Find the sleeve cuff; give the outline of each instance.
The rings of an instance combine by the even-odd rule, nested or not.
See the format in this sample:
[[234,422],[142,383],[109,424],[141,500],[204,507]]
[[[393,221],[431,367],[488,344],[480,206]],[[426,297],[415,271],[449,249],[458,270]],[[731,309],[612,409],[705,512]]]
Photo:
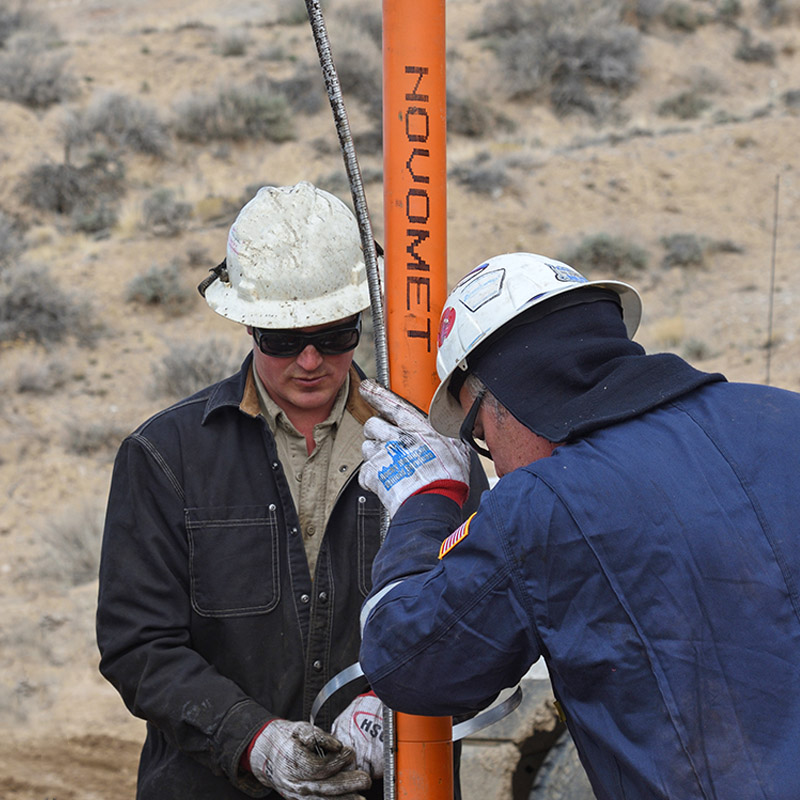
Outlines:
[[469,494],[469,486],[465,483],[449,479],[445,479],[435,481],[414,492],[411,496],[426,494],[438,494],[446,497],[456,502],[459,506],[463,506],[466,501]]

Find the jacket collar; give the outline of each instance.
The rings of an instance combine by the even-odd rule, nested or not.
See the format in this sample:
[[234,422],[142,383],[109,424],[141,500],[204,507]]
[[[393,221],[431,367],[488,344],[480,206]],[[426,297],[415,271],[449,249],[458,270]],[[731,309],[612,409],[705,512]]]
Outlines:
[[[205,424],[209,417],[223,407],[234,407],[251,417],[256,417],[261,413],[252,368],[253,355],[251,351],[244,360],[239,372],[213,386],[208,398],[202,424]],[[377,413],[361,397],[358,388],[364,375],[360,368],[354,362],[350,368],[350,388],[346,406],[348,412],[362,425]]]

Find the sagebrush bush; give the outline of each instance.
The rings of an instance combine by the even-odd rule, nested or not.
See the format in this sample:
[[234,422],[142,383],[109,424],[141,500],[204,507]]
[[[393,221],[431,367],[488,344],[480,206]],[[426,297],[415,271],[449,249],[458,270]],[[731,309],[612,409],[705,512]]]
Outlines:
[[660,241],[666,251],[662,262],[665,267],[678,266],[702,266],[704,262],[704,246],[701,240],[694,234],[679,233],[662,237]]
[[6,3],[0,4],[0,49],[11,36],[19,31],[29,30],[34,30],[41,25],[37,16],[29,9],[23,7],[21,3],[18,3],[13,7]]
[[49,49],[47,41],[38,33],[19,32],[13,35],[7,40],[5,48],[0,51],[0,97],[33,108],[45,108],[72,98],[77,94],[78,86],[76,77],[64,67],[69,56],[66,52]]
[[690,3],[679,0],[672,0],[666,4],[662,13],[662,18],[666,26],[672,29],[687,32],[694,32],[698,27],[704,23],[705,19]]
[[473,161],[455,166],[449,170],[449,175],[471,192],[497,197],[501,195],[504,189],[513,184],[508,172],[507,165],[498,159],[493,159],[487,152],[481,152]]
[[191,204],[178,200],[172,190],[167,188],[160,188],[151,193],[145,200],[143,206],[143,226],[157,236],[175,236],[183,230],[192,214]]
[[78,203],[71,213],[72,230],[93,235],[106,234],[115,226],[118,220],[118,212],[115,200],[102,195],[87,201],[82,201]]
[[194,293],[184,284],[177,262],[172,262],[164,266],[154,264],[145,272],[133,278],[128,284],[125,295],[125,301],[144,305],[164,307],[175,312],[180,312],[186,310],[194,298]]
[[797,4],[792,0],[759,0],[758,5],[759,16],[765,25],[773,26],[785,24],[789,22],[792,16],[793,9],[797,12]]
[[603,233],[585,237],[577,246],[569,250],[559,258],[586,275],[593,272],[624,278],[631,278],[646,269],[648,261],[647,252],[641,247],[622,238]]
[[335,62],[342,92],[345,98],[352,98],[362,104],[372,113],[380,115],[382,107],[382,80],[381,76],[382,62],[381,50],[371,37],[360,29],[350,26],[343,26],[339,35],[342,45],[337,50]]
[[295,135],[288,100],[284,95],[274,90],[267,82],[257,80],[247,85],[220,89],[215,95],[194,94],[184,98],[175,103],[173,128],[177,136],[185,140],[199,143],[223,140],[241,141],[250,139],[280,142],[291,140]]
[[50,517],[48,521],[37,534],[43,545],[43,563],[40,577],[62,581],[71,586],[79,586],[95,580],[98,573],[103,527],[103,511],[99,503],[86,502],[81,505],[59,510]]
[[488,37],[503,69],[503,77],[511,99],[547,92],[556,111],[563,114],[578,108],[597,114],[600,107],[593,95],[603,91],[619,95],[631,90],[639,80],[640,36],[638,29],[622,23],[620,6],[596,0],[498,0],[486,10],[484,25],[475,34]]
[[225,34],[222,38],[219,45],[219,49],[221,57],[240,57],[246,54],[249,43],[249,38],[246,33],[239,31],[232,31]]
[[167,396],[176,399],[189,396],[201,389],[230,375],[238,368],[241,359],[227,342],[220,339],[213,338],[199,343],[195,340],[172,344],[167,355],[153,366],[152,392],[157,397]]
[[0,209],[0,273],[3,267],[15,261],[22,248],[22,237],[18,229],[17,224],[13,218]]
[[350,25],[359,29],[366,33],[378,48],[382,48],[383,28],[383,22],[380,5],[370,2],[362,2],[340,10],[339,18]]
[[492,132],[497,120],[486,101],[448,87],[446,104],[447,110],[447,133],[454,133],[474,138],[481,138]]
[[684,120],[696,119],[700,114],[711,106],[711,102],[695,89],[688,89],[666,99],[658,105],[657,112],[659,116],[669,116]]
[[294,111],[298,113],[313,114],[321,110],[328,102],[324,83],[321,79],[318,66],[312,66],[306,63],[301,63],[297,68],[294,74],[289,77],[273,81],[272,86],[275,93],[286,98]]
[[116,200],[125,192],[124,167],[120,161],[102,152],[90,153],[86,163],[79,167],[70,163],[58,164],[45,163],[34,167],[25,174],[19,183],[18,189],[22,202],[35,208],[62,214],[71,214],[78,206],[85,210]]
[[44,360],[36,359],[25,362],[18,368],[16,376],[16,389],[19,393],[40,394],[50,394],[64,386],[68,378],[67,368],[59,358],[51,358]]
[[169,137],[167,124],[160,120],[157,112],[137,99],[115,92],[105,92],[93,97],[84,113],[75,112],[67,118],[61,129],[66,147],[88,143],[94,144],[99,138],[113,147],[159,157],[165,156],[169,147]]
[[129,428],[116,420],[108,419],[82,424],[77,422],[71,425],[66,435],[65,447],[68,452],[75,455],[86,456],[99,455],[113,456],[123,439],[129,432]]
[[0,287],[0,342],[17,340],[34,342],[53,347],[70,338],[85,346],[93,345],[101,328],[96,324],[90,304],[61,289],[46,267],[16,264],[5,269]]
[[744,29],[741,33],[740,41],[736,49],[734,54],[737,59],[749,63],[761,63],[770,66],[774,65],[776,54],[776,50],[774,45],[767,41],[755,42],[752,33],[749,29]]

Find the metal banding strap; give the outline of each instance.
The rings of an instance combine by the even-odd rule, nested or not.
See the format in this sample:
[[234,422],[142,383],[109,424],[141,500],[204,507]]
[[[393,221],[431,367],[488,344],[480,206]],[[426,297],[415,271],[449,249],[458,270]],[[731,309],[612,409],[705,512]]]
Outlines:
[[312,705],[310,716],[310,721],[313,725],[317,714],[327,700],[336,692],[344,686],[360,677],[364,675],[360,663],[356,662],[338,673],[325,684],[317,695]]
[[367,619],[372,610],[385,595],[404,581],[398,580],[387,585],[371,598],[366,601],[362,607],[359,620],[360,622],[360,629],[362,636]]
[[[470,719],[453,726],[452,740],[457,741],[473,734],[504,718],[520,705],[523,693],[521,687],[517,686],[514,692],[502,702],[494,705]],[[326,683],[315,698],[311,708],[310,721],[313,725],[318,713],[327,700],[341,688],[364,675],[360,663],[356,662],[340,672]]]
[[453,741],[457,741],[473,734],[504,718],[516,709],[521,703],[523,694],[521,686],[518,685],[513,693],[503,701],[489,708],[470,719],[453,726]]

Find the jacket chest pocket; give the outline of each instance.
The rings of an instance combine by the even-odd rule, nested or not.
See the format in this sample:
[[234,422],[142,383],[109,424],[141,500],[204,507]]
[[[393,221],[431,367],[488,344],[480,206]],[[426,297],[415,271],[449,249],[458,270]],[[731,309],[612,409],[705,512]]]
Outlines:
[[185,524],[188,537],[191,603],[195,613],[207,617],[250,616],[269,612],[277,606],[280,595],[278,524],[276,505],[265,506],[185,508]]

